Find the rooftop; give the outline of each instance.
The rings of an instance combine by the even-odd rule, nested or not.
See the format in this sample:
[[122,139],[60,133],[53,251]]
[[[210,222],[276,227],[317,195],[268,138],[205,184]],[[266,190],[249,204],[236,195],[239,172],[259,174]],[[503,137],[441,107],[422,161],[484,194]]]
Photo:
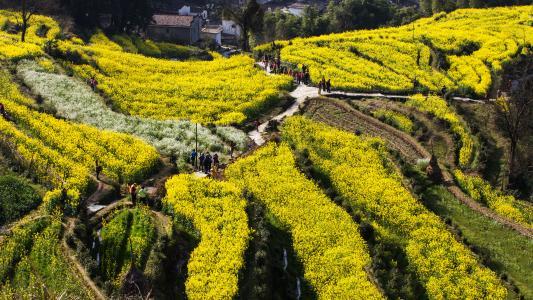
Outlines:
[[210,33],[215,34],[219,33],[223,31],[223,27],[220,25],[208,25],[203,28],[202,27],[202,32],[206,33]]
[[180,27],[191,27],[191,23],[193,22],[194,18],[194,16],[183,16],[172,14],[157,14],[153,16],[153,25],[161,26]]

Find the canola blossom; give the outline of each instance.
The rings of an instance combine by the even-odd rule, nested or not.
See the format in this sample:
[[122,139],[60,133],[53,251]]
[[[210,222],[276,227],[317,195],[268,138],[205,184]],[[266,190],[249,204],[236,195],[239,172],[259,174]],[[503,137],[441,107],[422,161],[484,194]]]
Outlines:
[[[49,60],[38,60],[38,62],[32,61],[21,61],[17,67],[17,74],[31,89],[35,94],[42,96],[45,103],[55,108],[56,115],[101,129],[130,134],[138,137],[157,148],[161,154],[174,155],[179,158],[182,164],[186,162],[189,153],[195,146],[195,124],[185,120],[179,121],[167,120],[163,121],[124,115],[111,110],[100,96],[92,91],[88,85],[78,79],[61,74],[51,73],[47,70],[53,69],[53,65],[49,66]],[[203,126],[198,126],[198,141],[199,149],[218,150],[224,150],[225,146],[223,141],[230,141],[238,145],[240,149],[245,149],[247,142],[247,137],[245,133],[236,129],[223,127],[215,129],[216,135]],[[221,136],[222,140],[217,136]]]
[[[21,94],[11,77],[6,71],[0,69],[0,99],[13,121],[8,121],[0,117],[0,141],[11,149],[11,154],[26,168],[31,170],[41,182],[46,183],[55,188],[64,188],[71,191],[72,195],[83,193],[87,190],[96,159],[98,159],[103,167],[103,174],[110,178],[119,182],[142,179],[152,171],[158,162],[159,157],[154,148],[131,136],[99,130],[93,127],[73,123],[56,119],[49,115],[35,111],[27,107],[32,101]],[[70,203],[74,209],[78,203]],[[58,198],[54,195],[48,198]],[[78,196],[73,198],[79,200]]]
[[228,59],[218,56],[211,61],[173,61],[148,57],[137,54],[124,52],[121,47],[106,38],[102,33],[97,38],[93,38],[89,44],[85,46],[66,41],[58,43],[58,49],[64,53],[71,52],[80,53],[83,62],[75,62],[70,65],[78,75],[86,79],[94,76],[99,83],[98,88],[111,99],[116,109],[132,115],[163,120],[176,120],[185,119],[204,124],[226,125],[239,124],[258,115],[278,101],[280,91],[291,87],[292,79],[288,76],[268,76],[261,70],[255,67],[253,59],[243,55],[234,56]]
[[163,201],[178,218],[185,218],[191,220],[195,228],[199,231],[201,238],[200,242],[191,255],[188,265],[188,276],[185,285],[188,299],[232,299],[238,294],[238,273],[245,266],[244,255],[250,236],[250,230],[248,226],[248,218],[245,210],[246,202],[241,195],[241,190],[231,183],[217,181],[209,179],[200,179],[193,176],[184,174],[173,177],[166,182],[167,195]]
[[224,173],[230,180],[245,188],[259,201],[265,204],[266,208],[288,229],[292,236],[293,246],[304,267],[304,275],[316,291],[319,299],[384,299],[379,291],[369,278],[365,269],[370,263],[370,258],[364,241],[359,234],[357,226],[346,212],[336,205],[311,181],[298,171],[293,155],[287,145],[277,146],[270,144],[256,151],[253,155],[240,160],[230,166]]
[[443,98],[434,95],[424,96],[419,94],[411,96],[405,104],[408,106],[413,107],[421,111],[428,113],[449,124],[451,132],[455,135],[460,143],[458,157],[458,163],[460,167],[465,168],[469,167],[475,155],[476,141],[469,132],[468,128],[451,106],[449,106]]
[[[42,46],[47,40],[55,38],[59,34],[61,30],[56,21],[49,17],[40,15],[34,15],[31,20],[30,25],[27,30],[26,41],[24,43],[20,41],[20,33],[14,34],[9,33],[0,29],[0,60],[5,59],[17,61],[26,58],[30,58],[40,56],[44,54]],[[0,28],[6,28],[10,24],[16,24],[19,22],[17,13],[9,11],[0,10]]]
[[377,109],[372,112],[372,115],[377,118],[407,133],[412,133],[414,129],[413,121],[406,116],[398,112],[392,110],[384,109]]
[[533,210],[529,204],[521,204],[513,195],[505,195],[498,191],[493,189],[491,185],[480,177],[468,175],[459,170],[454,170],[453,174],[455,178],[462,190],[475,200],[484,204],[498,214],[508,218],[528,227],[533,228]]
[[298,151],[306,151],[315,167],[328,176],[337,192],[358,212],[378,226],[401,237],[409,264],[417,274],[430,299],[505,299],[507,291],[494,272],[480,265],[473,254],[464,245],[460,244],[448,230],[443,222],[416,200],[402,184],[400,175],[386,164],[386,150],[379,140],[371,138],[362,138],[307,119],[303,117],[294,117],[287,120],[282,127],[282,138]]
[[[306,38],[297,38],[290,41],[275,42],[281,49],[282,60],[297,64],[305,64],[310,67],[311,79],[316,83],[324,76],[331,79],[335,89],[358,91],[379,91],[401,93],[421,91],[439,91],[444,86],[463,94],[485,96],[489,91],[493,81],[491,72],[500,73],[503,66],[519,54],[525,46],[533,44],[533,29],[530,25],[531,6],[516,6],[486,9],[460,9],[447,14],[443,13],[427,18],[420,19],[408,25],[372,30],[363,30]],[[255,52],[260,53],[272,50],[272,43],[256,47]]]

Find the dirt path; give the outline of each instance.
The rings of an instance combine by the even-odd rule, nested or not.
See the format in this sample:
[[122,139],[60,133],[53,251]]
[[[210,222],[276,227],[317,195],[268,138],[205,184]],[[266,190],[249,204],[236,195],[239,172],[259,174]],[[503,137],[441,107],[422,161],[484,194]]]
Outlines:
[[79,275],[80,279],[91,293],[94,298],[93,299],[105,300],[106,299],[105,295],[104,295],[93,281],[83,266],[79,263],[75,254],[70,248],[67,243],[66,239],[67,233],[72,235],[74,226],[74,219],[71,218],[67,220],[61,243],[61,246],[66,258],[70,261],[71,267],[75,268],[75,273]]
[[426,128],[428,129],[430,138],[425,144],[424,146],[428,149],[432,147],[431,143],[435,140],[441,140],[445,145],[445,152],[441,157],[436,152],[438,158],[440,159],[444,158],[445,164],[450,167],[455,167],[455,144],[451,135],[442,128],[439,128],[439,125],[435,124],[435,120],[429,118],[426,114],[419,111],[414,108],[403,106],[397,102],[387,101],[376,99],[366,99],[363,101],[356,101],[357,105],[372,109],[382,108],[400,113],[406,116],[412,116]]
[[382,137],[391,148],[399,152],[403,158],[414,164],[417,160],[430,158],[430,155],[426,149],[419,145],[415,139],[408,135],[392,127],[362,113],[353,108],[348,104],[340,100],[323,98],[310,99],[305,109],[305,114],[313,119],[350,132],[360,131],[376,137]]
[[489,208],[480,204],[480,203],[474,200],[463,192],[455,183],[453,179],[451,174],[447,171],[443,169],[443,177],[445,181],[445,184],[448,190],[452,194],[463,203],[472,209],[488,218],[489,218],[503,225],[508,227],[529,238],[533,238],[533,229],[527,228],[516,222],[501,216],[497,214]]
[[[282,121],[286,117],[292,116],[300,110],[301,105],[305,103],[309,98],[318,97],[318,89],[301,84],[294,91],[290,93],[290,96],[296,99],[296,100],[288,109],[281,113],[273,117],[271,120]],[[261,146],[266,142],[262,135],[262,134],[266,132],[267,127],[270,120],[259,125],[258,129],[252,131],[248,134],[251,140],[253,140],[257,145]]]
[[[386,140],[388,145],[399,152],[406,161],[412,161],[418,157],[429,157],[428,151],[418,143],[415,139],[404,133],[356,110],[346,103],[339,100],[320,98],[309,100],[305,110],[305,114],[316,120],[338,128],[352,132],[355,130],[360,130],[371,135],[381,137]],[[533,238],[533,230],[525,227],[514,221],[501,216],[497,214],[489,208],[484,206],[467,195],[457,186],[452,176],[445,168],[441,168],[446,188],[459,200],[473,210],[503,225],[508,227],[529,238]]]

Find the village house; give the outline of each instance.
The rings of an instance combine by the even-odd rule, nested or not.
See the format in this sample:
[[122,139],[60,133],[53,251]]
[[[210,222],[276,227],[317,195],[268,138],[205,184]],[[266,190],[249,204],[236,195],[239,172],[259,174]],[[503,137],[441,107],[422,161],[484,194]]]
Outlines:
[[201,37],[203,41],[213,41],[217,44],[215,45],[221,46],[222,44],[222,37],[223,27],[220,25],[208,25],[201,29]]
[[233,21],[231,20],[224,20],[223,18],[222,22],[222,26],[223,30],[222,35],[222,40],[223,44],[232,45],[237,45],[238,42],[241,37],[241,30],[240,26]]
[[195,44],[200,40],[201,26],[201,18],[198,16],[184,16],[177,14],[157,14],[153,16],[153,22],[147,27],[147,35],[151,40],[187,44]]
[[304,13],[304,10],[310,5],[306,4],[297,2],[290,5],[282,10],[283,11],[286,13],[288,13],[298,17],[302,17]]

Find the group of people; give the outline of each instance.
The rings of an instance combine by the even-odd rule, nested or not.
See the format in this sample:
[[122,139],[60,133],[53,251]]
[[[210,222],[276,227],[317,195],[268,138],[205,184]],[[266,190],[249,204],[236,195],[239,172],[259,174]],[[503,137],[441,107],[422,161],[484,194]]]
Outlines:
[[287,65],[282,64],[280,56],[275,57],[267,55],[264,55],[262,61],[262,62],[266,69],[275,74],[283,74],[288,75],[294,78],[294,81],[301,85],[301,83],[308,84],[310,81],[310,76],[309,69],[306,65],[302,65],[301,69],[299,68],[293,68]]
[[218,155],[216,152],[213,156],[208,152],[202,152],[199,156],[195,149],[191,150],[190,163],[197,169],[202,171],[207,174],[211,174],[211,172],[217,173],[220,165],[220,160]]
[[318,92],[320,95],[322,92],[323,91],[329,93],[331,93],[331,79],[326,80],[325,77],[322,77],[322,80],[319,82],[318,87],[319,91]]

